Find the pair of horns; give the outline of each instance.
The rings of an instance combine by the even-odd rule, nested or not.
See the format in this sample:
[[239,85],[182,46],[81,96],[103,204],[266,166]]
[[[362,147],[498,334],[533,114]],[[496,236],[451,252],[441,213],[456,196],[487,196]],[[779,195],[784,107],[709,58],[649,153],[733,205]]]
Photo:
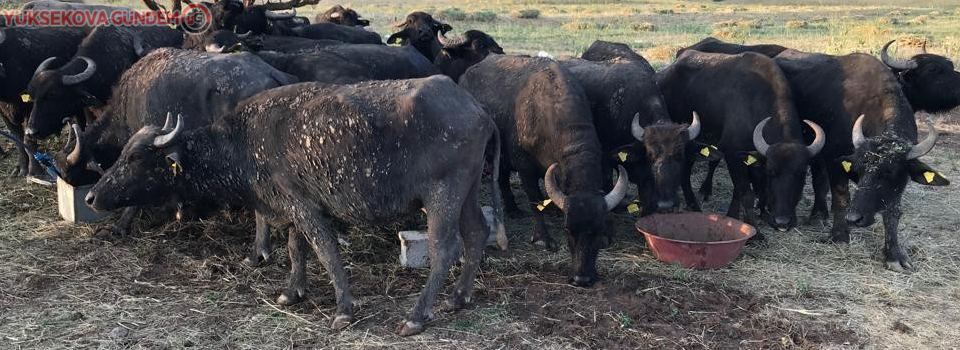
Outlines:
[[[811,156],[817,155],[823,148],[825,144],[825,134],[822,128],[814,122],[809,120],[803,120],[815,133],[815,139],[806,148]],[[761,155],[766,156],[770,146],[765,140],[763,136],[763,129],[771,118],[772,117],[767,117],[756,126],[753,132],[753,143],[755,148]]]
[[[544,180],[545,189],[550,200],[565,212],[567,210],[566,201],[567,196],[562,191],[556,182],[555,176],[555,172],[559,164],[555,162],[547,169]],[[626,171],[623,166],[618,166],[619,170],[619,174],[617,182],[614,188],[609,193],[604,196],[607,212],[616,207],[626,194],[629,179]]]
[[[692,114],[692,120],[690,124],[687,129],[688,135],[688,140],[693,140],[697,138],[700,132],[701,127],[699,115],[694,111]],[[640,124],[639,117],[640,117],[639,113],[634,115],[631,125],[631,132],[635,139],[639,141],[643,140],[644,129]]]
[[176,141],[183,129],[183,119],[181,114],[178,114],[176,118],[176,124],[173,125],[174,121],[172,115],[169,111],[166,115],[166,120],[163,127],[161,128],[161,132],[154,140],[153,145],[157,148],[166,148]]
[[[917,159],[931,151],[935,144],[938,136],[938,133],[933,124],[929,118],[924,118],[925,124],[929,130],[927,135],[924,140],[912,147],[906,156],[907,160]],[[866,138],[863,133],[863,121],[865,116],[861,115],[856,121],[852,130],[852,142],[855,148],[859,148],[866,142]]]

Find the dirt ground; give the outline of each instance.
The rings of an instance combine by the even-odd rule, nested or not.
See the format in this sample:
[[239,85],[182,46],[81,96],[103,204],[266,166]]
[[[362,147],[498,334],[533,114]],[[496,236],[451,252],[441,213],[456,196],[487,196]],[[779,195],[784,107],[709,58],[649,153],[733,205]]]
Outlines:
[[[327,328],[334,306],[333,291],[319,265],[311,262],[309,301],[291,308],[279,307],[274,301],[285,282],[289,264],[281,245],[275,250],[276,262],[256,269],[240,262],[252,240],[253,219],[245,213],[227,213],[202,221],[168,222],[169,213],[154,211],[138,220],[136,234],[126,237],[95,235],[97,225],[71,225],[58,220],[54,191],[11,178],[0,179],[0,334],[4,348],[203,349],[343,348],[440,349],[697,348],[788,348],[949,349],[958,347],[960,314],[960,219],[956,176],[952,185],[942,188],[908,185],[900,234],[918,269],[906,274],[885,270],[880,262],[881,226],[855,230],[850,245],[820,243],[830,230],[817,224],[782,233],[759,227],[769,239],[765,244],[748,246],[740,259],[726,269],[695,272],[656,262],[632,227],[633,214],[612,214],[618,229],[615,245],[602,253],[598,264],[603,280],[590,290],[567,285],[568,252],[548,253],[528,245],[530,218],[507,220],[512,239],[510,252],[491,251],[484,263],[472,307],[455,314],[440,311],[424,334],[403,339],[391,333],[413,302],[426,278],[426,271],[398,267],[396,230],[417,228],[418,220],[387,227],[344,229],[345,251],[358,305],[356,323],[339,333]],[[949,177],[960,168],[960,125],[956,115],[936,117],[942,141],[925,160]],[[721,194],[729,193],[729,181],[721,168],[717,190]],[[712,199],[706,209],[717,212],[726,199]],[[811,203],[809,190],[798,212],[805,214]],[[554,237],[560,238],[558,217],[550,220]],[[0,169],[12,169],[12,156],[0,161]]]

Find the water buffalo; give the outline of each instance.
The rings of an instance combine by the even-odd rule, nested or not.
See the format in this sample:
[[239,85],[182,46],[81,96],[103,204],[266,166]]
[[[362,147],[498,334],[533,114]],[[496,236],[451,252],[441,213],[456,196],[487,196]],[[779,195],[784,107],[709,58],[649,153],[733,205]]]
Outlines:
[[[28,137],[24,133],[34,100],[31,96],[24,93],[38,66],[46,60],[52,57],[63,63],[74,55],[85,34],[82,30],[67,28],[33,28],[11,27],[0,29],[0,113],[6,128],[16,136],[25,140],[28,145],[35,145],[32,136]],[[18,147],[18,163],[13,173],[19,176],[47,177],[45,173],[25,151]]]
[[[596,261],[599,249],[609,246],[611,236],[605,214],[617,205],[626,193],[628,182],[626,170],[619,166],[619,178],[611,192],[604,194],[601,170],[602,151],[593,122],[588,99],[573,74],[556,62],[543,58],[491,54],[490,48],[500,48],[493,39],[480,31],[469,31],[465,37],[454,39],[439,38],[445,45],[440,56],[452,61],[447,67],[468,67],[459,77],[459,85],[478,99],[491,114],[502,137],[504,163],[499,174],[505,203],[515,203],[508,184],[511,172],[518,172],[532,209],[535,223],[532,242],[553,248],[555,244],[547,232],[542,210],[545,205],[538,179],[544,179],[545,190],[551,202],[563,211],[565,229],[573,267],[571,282],[579,286],[589,286],[597,281]],[[484,55],[484,59],[469,67],[470,62]]]
[[960,72],[955,71],[954,63],[943,56],[927,53],[924,47],[920,53],[907,60],[900,60],[891,58],[888,52],[888,47],[896,40],[892,40],[884,45],[881,51],[881,60],[894,71],[906,97],[915,111],[923,111],[934,113],[950,110],[960,105]]
[[453,29],[450,25],[439,21],[433,18],[430,14],[418,11],[408,15],[403,22],[396,24],[398,31],[389,36],[386,43],[391,44],[399,43],[402,46],[413,46],[429,60],[434,62],[441,48],[441,44],[437,39],[439,34],[444,34]]
[[[727,164],[734,190],[726,216],[743,219],[749,223],[757,222],[753,212],[755,193],[764,193],[758,206],[764,211],[769,210],[769,225],[784,231],[796,224],[796,207],[800,200],[805,181],[809,161],[821,151],[826,141],[823,130],[815,122],[805,121],[816,136],[811,144],[806,144],[789,83],[774,61],[764,55],[748,52],[737,55],[718,54],[687,50],[670,66],[658,73],[658,82],[672,117],[679,122],[685,121],[685,117],[695,111],[702,117],[701,141],[719,147]],[[683,171],[683,189],[687,205],[694,210],[700,210],[690,185],[692,161],[688,161]]]
[[324,12],[316,15],[315,22],[326,22],[338,24],[340,25],[365,27],[370,25],[369,20],[361,19],[359,14],[354,9],[346,8],[340,5],[335,5]]
[[[484,166],[491,158],[496,171],[500,146],[496,127],[475,99],[443,75],[422,79],[372,82],[349,85],[303,83],[266,91],[244,101],[228,116],[208,127],[186,131],[179,120],[172,128],[146,127],[137,132],[125,147],[118,163],[95,185],[86,199],[94,209],[105,210],[126,206],[155,203],[159,193],[172,193],[189,198],[205,197],[254,208],[273,224],[292,223],[311,245],[330,276],[336,292],[337,309],[330,327],[341,330],[354,320],[353,298],[330,220],[336,218],[354,224],[386,223],[423,208],[427,215],[431,254],[430,276],[414,307],[397,329],[404,336],[421,333],[427,320],[432,317],[434,300],[458,254],[457,233],[462,238],[465,263],[448,304],[455,310],[464,307],[470,300],[488,230],[480,210],[479,193]],[[303,290],[303,273],[294,273],[289,291]],[[293,268],[303,268],[303,258],[297,258]],[[422,135],[444,135],[426,139]]]

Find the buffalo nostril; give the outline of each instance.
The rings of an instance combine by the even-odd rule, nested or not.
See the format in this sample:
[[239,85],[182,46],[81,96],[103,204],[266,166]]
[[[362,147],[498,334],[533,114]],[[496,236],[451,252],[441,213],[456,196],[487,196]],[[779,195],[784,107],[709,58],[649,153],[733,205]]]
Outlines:
[[775,223],[778,225],[783,226],[787,225],[791,222],[790,218],[783,216],[778,216],[776,217],[775,218]]
[[93,192],[89,192],[85,197],[85,201],[88,206],[92,206],[95,199],[95,196]]
[[848,223],[856,223],[860,222],[863,218],[863,216],[857,213],[849,212],[845,217],[845,218]]

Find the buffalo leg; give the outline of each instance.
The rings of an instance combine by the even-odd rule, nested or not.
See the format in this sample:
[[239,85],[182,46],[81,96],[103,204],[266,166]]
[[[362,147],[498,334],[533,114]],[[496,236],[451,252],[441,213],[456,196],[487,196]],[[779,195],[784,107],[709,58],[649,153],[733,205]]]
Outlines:
[[827,172],[831,189],[831,208],[833,215],[833,219],[831,231],[831,240],[836,243],[849,243],[849,227],[845,217],[850,203],[850,195],[849,190],[848,177],[842,168],[836,165],[826,165]]
[[133,221],[139,213],[139,207],[125,207],[122,211],[120,217],[108,228],[101,229],[99,233],[102,234],[109,234],[111,233],[124,236],[130,233]]
[[822,159],[816,159],[811,162],[810,166],[812,181],[812,185],[814,192],[814,203],[807,221],[808,224],[819,223],[823,226],[825,225],[828,217],[828,209],[826,199],[826,193],[830,190],[829,179],[827,172]]
[[[26,150],[18,145],[15,145],[15,150],[18,150],[18,161],[17,166],[10,175],[14,177],[23,177],[27,176],[29,168],[30,157]],[[24,136],[23,126],[10,120],[14,116],[4,113],[3,120],[5,125],[12,135],[18,137],[22,140]]]
[[499,177],[498,181],[498,185],[500,189],[503,201],[505,214],[511,217],[523,217],[523,212],[518,206],[510,184],[510,170],[503,164],[501,164]]
[[698,192],[700,193],[701,197],[704,202],[708,201],[712,193],[712,187],[714,179],[714,175],[719,165],[720,160],[712,160],[708,162],[708,167],[707,172]]
[[483,255],[483,250],[490,232],[480,208],[478,195],[480,186],[479,180],[464,201],[460,216],[460,237],[463,243],[465,259],[456,287],[450,298],[448,303],[451,310],[459,310],[469,304],[473,291],[475,279],[479,271],[479,265]]
[[[430,273],[426,283],[416,303],[405,320],[400,324],[397,331],[400,336],[407,336],[417,334],[423,331],[425,322],[433,317],[433,305],[437,295],[448,275],[451,266],[458,256],[457,237],[460,226],[459,220],[462,210],[464,197],[444,196],[429,203],[425,203],[427,208],[428,242],[430,257]],[[451,193],[450,189],[440,189],[438,193]]]
[[287,246],[291,267],[288,286],[277,299],[278,304],[287,306],[296,304],[302,301],[306,294],[306,261],[308,257],[306,247],[307,243],[303,234],[291,225],[288,231],[288,239]]
[[[728,170],[734,189],[730,204],[728,209],[727,216],[734,218],[740,218],[747,223],[754,225],[757,223],[753,210],[755,202],[755,197],[750,178],[749,170],[746,166],[737,163],[737,159],[727,159]],[[742,210],[742,215],[739,214]]]
[[898,241],[898,226],[901,213],[899,206],[899,202],[889,206],[881,212],[885,234],[885,240],[883,252],[887,268],[896,271],[913,270],[913,265],[908,255],[902,248]]
[[311,246],[327,272],[333,284],[337,302],[337,310],[331,325],[332,329],[341,329],[349,325],[353,320],[353,302],[351,289],[339,250],[336,234],[330,227],[328,220],[320,215],[321,211],[317,208],[313,210],[307,210],[296,218],[294,228],[305,235],[306,240]]
[[520,172],[522,185],[531,204],[531,212],[533,213],[534,225],[533,233],[531,240],[532,244],[543,246],[552,251],[557,249],[556,244],[547,231],[543,212],[536,207],[542,204],[544,197],[539,186],[539,177],[535,172],[527,171]]
[[694,162],[689,156],[682,168],[681,175],[681,186],[685,201],[687,210],[690,211],[701,211],[701,208],[695,195],[692,189],[691,179]]
[[[748,171],[750,174],[750,180],[753,187],[756,198],[756,209],[758,209],[762,218],[766,218],[768,214],[767,210],[766,179],[763,168],[749,168]],[[747,207],[751,206],[748,203]]]
[[243,262],[250,266],[260,266],[269,261],[270,261],[272,252],[271,241],[271,228],[264,217],[260,213],[255,213],[256,223],[256,236],[252,250],[249,256]]

